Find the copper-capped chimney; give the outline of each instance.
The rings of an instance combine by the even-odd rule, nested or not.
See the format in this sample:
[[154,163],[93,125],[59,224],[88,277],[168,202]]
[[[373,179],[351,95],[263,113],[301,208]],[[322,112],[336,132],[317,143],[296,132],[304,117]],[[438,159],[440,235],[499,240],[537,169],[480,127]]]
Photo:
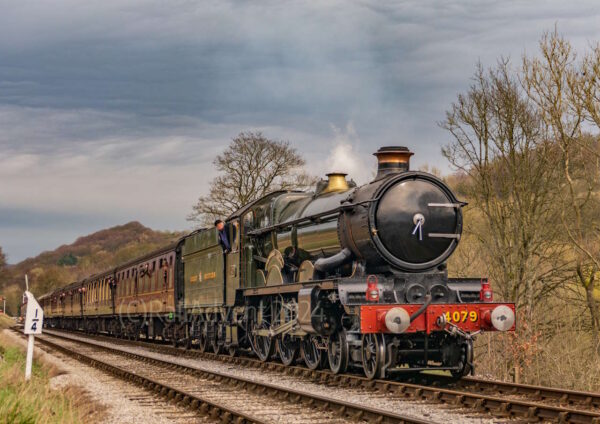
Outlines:
[[378,160],[378,168],[375,180],[390,174],[404,172],[409,170],[410,158],[413,154],[407,147],[401,146],[386,146],[381,148],[374,154]]

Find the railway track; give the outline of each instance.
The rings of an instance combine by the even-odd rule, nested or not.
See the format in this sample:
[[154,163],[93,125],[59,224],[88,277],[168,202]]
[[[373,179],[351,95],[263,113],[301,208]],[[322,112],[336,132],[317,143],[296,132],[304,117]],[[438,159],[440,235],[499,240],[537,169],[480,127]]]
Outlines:
[[496,416],[512,418],[522,418],[528,421],[548,421],[564,423],[600,424],[600,393],[582,392],[570,390],[486,380],[470,377],[457,381],[441,376],[435,376],[435,380],[426,378],[418,383],[394,380],[369,380],[361,376],[353,374],[336,375],[324,370],[312,370],[299,366],[286,366],[276,361],[262,362],[251,357],[222,355],[194,350],[187,350],[163,344],[150,343],[143,341],[129,341],[103,336],[95,336],[113,343],[140,346],[155,352],[171,355],[217,360],[237,365],[247,366],[294,375],[332,386],[353,387],[404,398],[410,398],[437,402],[474,409],[479,412],[486,412]]
[[170,401],[198,412],[220,422],[253,423],[283,422],[288,423],[345,423],[349,420],[363,422],[421,424],[433,422],[401,414],[322,396],[291,388],[258,381],[222,372],[178,364],[152,356],[131,352],[119,347],[112,347],[89,340],[83,340],[54,333],[47,333],[37,339],[43,344],[51,349],[57,350],[87,364],[108,372],[129,382],[135,383],[163,396]]

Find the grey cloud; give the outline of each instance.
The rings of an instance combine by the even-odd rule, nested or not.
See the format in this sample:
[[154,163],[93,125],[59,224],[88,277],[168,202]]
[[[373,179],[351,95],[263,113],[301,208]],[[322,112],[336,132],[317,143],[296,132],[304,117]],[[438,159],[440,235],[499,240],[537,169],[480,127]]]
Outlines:
[[[381,145],[406,144],[415,152],[414,166],[426,163],[448,170],[439,149],[449,138],[436,124],[459,92],[468,87],[476,61],[492,65],[500,55],[508,55],[517,61],[524,50],[534,51],[541,32],[556,25],[581,50],[598,37],[599,7],[596,1],[579,1],[576,5],[559,1],[356,1],[336,0],[315,2],[245,1],[104,1],[16,2],[0,0],[0,203],[6,209],[32,212],[39,215],[22,214],[24,222],[32,222],[46,213],[64,216],[31,234],[31,255],[41,246],[56,242],[74,214],[83,220],[77,230],[83,232],[135,219],[158,228],[185,228],[188,209],[213,175],[212,158],[241,130],[262,130],[267,136],[290,140],[308,159],[311,172],[322,173],[339,164],[330,152],[348,145],[355,170],[372,167],[371,153]],[[0,214],[0,241],[9,253],[21,245],[11,261],[23,257],[24,247],[9,216]],[[141,206],[131,191],[147,196],[161,192],[165,199],[154,210]],[[331,130],[353,127],[351,134]],[[366,178],[369,170],[356,171]]]

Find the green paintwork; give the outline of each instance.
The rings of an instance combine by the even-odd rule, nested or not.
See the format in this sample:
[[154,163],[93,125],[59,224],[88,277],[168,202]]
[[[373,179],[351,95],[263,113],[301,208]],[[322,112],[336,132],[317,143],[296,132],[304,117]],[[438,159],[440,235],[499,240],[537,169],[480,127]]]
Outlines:
[[228,223],[228,228],[229,239],[231,242],[231,252],[226,255],[226,302],[227,306],[233,306],[235,302],[235,297],[236,291],[240,286],[240,275],[241,271],[240,262],[240,255],[241,251],[240,242],[239,219]]
[[191,308],[205,306],[218,306],[223,305],[224,297],[224,256],[218,240],[216,228],[212,228],[193,233],[185,239],[182,249],[182,256],[184,267],[184,288],[186,308]]
[[[350,190],[324,194],[313,197],[313,193],[286,193],[275,197],[266,202],[258,202],[259,212],[255,214],[253,225],[254,229],[260,228],[270,225],[274,225],[325,212],[337,208],[348,195]],[[295,246],[308,256],[313,257],[324,254],[328,255],[337,253],[341,249],[337,232],[337,217],[316,223],[309,221],[285,230],[281,230],[274,234],[264,236],[260,251],[263,256],[267,256],[274,247],[283,253],[289,246]]]
[[[236,291],[240,288],[250,288],[264,285],[257,277],[257,272],[263,268],[267,256],[276,247],[281,253],[293,246],[299,249],[299,256],[303,259],[314,259],[323,254],[328,255],[337,253],[340,249],[337,231],[337,216],[318,222],[307,222],[257,237],[246,236],[250,231],[336,209],[349,193],[349,191],[322,194],[314,197],[314,193],[281,192],[268,195],[245,208],[242,213],[238,212],[232,215],[227,223],[232,250],[228,255],[223,255],[215,228],[201,230],[192,234],[185,239],[182,249],[185,279],[185,303],[187,308],[194,308],[212,306],[234,306]],[[262,261],[255,258],[262,257]]]

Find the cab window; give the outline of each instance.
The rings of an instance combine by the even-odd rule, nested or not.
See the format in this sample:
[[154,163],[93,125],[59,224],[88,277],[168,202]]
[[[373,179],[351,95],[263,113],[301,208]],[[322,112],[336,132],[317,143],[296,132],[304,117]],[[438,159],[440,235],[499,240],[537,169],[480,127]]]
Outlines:
[[232,222],[230,226],[230,230],[231,250],[235,253],[239,248],[240,233],[239,228],[239,221],[235,220],[237,221]]

